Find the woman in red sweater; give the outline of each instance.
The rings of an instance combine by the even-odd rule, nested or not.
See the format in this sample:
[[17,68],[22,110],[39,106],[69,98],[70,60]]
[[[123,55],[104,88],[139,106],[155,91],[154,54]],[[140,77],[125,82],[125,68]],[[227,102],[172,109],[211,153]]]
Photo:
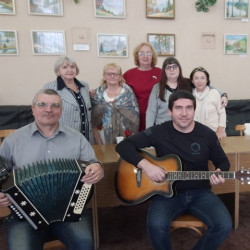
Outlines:
[[155,66],[157,63],[157,54],[151,44],[144,42],[137,46],[134,50],[134,60],[136,67],[129,70],[125,72],[123,76],[126,82],[133,90],[136,96],[139,105],[140,113],[140,131],[145,130],[145,121],[146,111],[148,103],[148,99],[151,92],[153,86],[160,81],[161,77],[161,69]]

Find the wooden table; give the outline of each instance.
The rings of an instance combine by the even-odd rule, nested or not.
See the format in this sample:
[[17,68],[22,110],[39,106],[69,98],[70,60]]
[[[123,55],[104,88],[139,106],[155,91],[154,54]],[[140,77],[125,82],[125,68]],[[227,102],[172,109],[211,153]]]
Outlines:
[[[229,147],[233,149],[233,151],[237,153],[237,168],[239,171],[242,167],[243,168],[246,170],[250,170],[250,136],[236,136],[232,137],[226,137],[224,141],[222,141],[222,147]],[[249,186],[248,181],[244,181],[244,183],[238,182],[238,184],[239,192],[243,192],[250,191],[250,184]]]
[[[97,157],[99,161],[103,163],[104,167],[104,179],[95,185],[95,196],[96,204],[97,208],[105,207],[112,207],[126,204],[120,201],[117,196],[115,191],[114,182],[116,169],[119,157],[115,150],[116,145],[112,144],[113,145],[92,145]],[[245,165],[245,168],[250,167],[250,137],[244,136],[239,136],[235,137],[228,137],[224,138],[221,142],[222,147],[227,155],[231,165],[230,171],[235,171],[239,170],[242,165]],[[250,191],[250,186],[245,185],[245,186],[240,185],[240,182],[235,180],[226,180],[226,183],[223,185],[213,187],[213,191],[217,194],[234,194],[232,198],[233,213],[234,227],[237,228],[239,221],[239,191]],[[97,231],[98,229],[98,215],[96,215]],[[212,163],[209,164],[210,169],[214,169]],[[99,238],[95,241],[99,244]]]

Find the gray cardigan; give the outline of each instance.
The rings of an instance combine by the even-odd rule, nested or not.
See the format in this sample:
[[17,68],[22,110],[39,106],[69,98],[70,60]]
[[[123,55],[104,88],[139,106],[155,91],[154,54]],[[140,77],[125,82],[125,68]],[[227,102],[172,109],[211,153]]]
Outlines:
[[165,93],[164,97],[166,101],[165,102],[159,99],[159,83],[158,83],[153,86],[148,102],[148,105],[146,113],[146,128],[148,128],[154,125],[160,124],[166,121],[172,120],[171,119],[171,117],[169,113],[168,107],[168,103],[169,97],[172,93],[169,91],[165,91]]
[[[49,89],[53,89],[57,91],[61,97],[62,101],[63,109],[62,115],[60,119],[60,122],[65,125],[74,129],[80,132],[81,128],[81,120],[80,109],[77,101],[76,100],[67,88],[64,88],[60,90],[58,90],[57,84],[57,80],[48,83],[43,86],[43,88]],[[85,102],[86,106],[89,124],[89,140],[91,144],[94,142],[93,138],[91,120],[91,105],[89,93],[89,87],[87,82],[81,81],[79,82],[84,86],[80,88],[80,90],[81,94]]]

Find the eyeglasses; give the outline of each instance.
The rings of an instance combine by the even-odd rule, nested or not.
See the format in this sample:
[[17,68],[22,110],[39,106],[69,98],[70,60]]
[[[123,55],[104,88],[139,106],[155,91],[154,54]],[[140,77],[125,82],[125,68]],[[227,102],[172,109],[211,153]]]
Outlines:
[[104,72],[106,73],[104,74],[110,77],[112,76],[115,77],[119,77],[120,75],[120,73]]
[[151,56],[154,54],[151,52],[138,52],[138,56],[142,56],[140,57],[145,56]]
[[166,65],[165,68],[166,70],[170,70],[173,69],[173,70],[177,69],[178,65],[177,64],[174,64],[170,65]]
[[61,104],[59,103],[50,103],[52,104],[41,102],[37,102],[36,104],[40,109],[44,109],[48,107],[49,105],[52,110],[56,110],[60,108],[61,108]]

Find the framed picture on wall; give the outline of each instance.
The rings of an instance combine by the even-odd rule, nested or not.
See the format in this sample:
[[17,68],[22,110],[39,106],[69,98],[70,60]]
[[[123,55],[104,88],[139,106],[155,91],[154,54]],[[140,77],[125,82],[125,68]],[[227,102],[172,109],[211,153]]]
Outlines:
[[228,19],[241,19],[248,18],[248,12],[249,0],[225,0],[225,18]]
[[36,15],[47,15],[58,16],[62,16],[63,14],[63,7],[62,0],[35,0],[27,0],[28,2],[28,10],[29,14]]
[[125,34],[97,34],[97,42],[98,56],[101,57],[128,57],[128,46],[127,35]]
[[0,55],[19,55],[18,48],[17,34],[15,30],[0,30]]
[[155,49],[159,57],[160,56],[174,56],[175,54],[175,34],[148,34],[148,41]]
[[13,0],[0,0],[0,14],[13,15],[15,15],[15,1]]
[[146,0],[146,17],[149,18],[157,18],[174,19],[175,17],[175,0]]
[[94,0],[94,11],[95,17],[110,18],[125,18],[126,16],[125,0]]
[[247,53],[248,34],[227,34],[225,35],[224,36],[224,53],[228,55],[246,55]]
[[64,31],[51,31],[37,30],[33,30],[32,32],[31,30],[32,46],[32,50],[34,55],[61,55],[66,54],[65,35]]

